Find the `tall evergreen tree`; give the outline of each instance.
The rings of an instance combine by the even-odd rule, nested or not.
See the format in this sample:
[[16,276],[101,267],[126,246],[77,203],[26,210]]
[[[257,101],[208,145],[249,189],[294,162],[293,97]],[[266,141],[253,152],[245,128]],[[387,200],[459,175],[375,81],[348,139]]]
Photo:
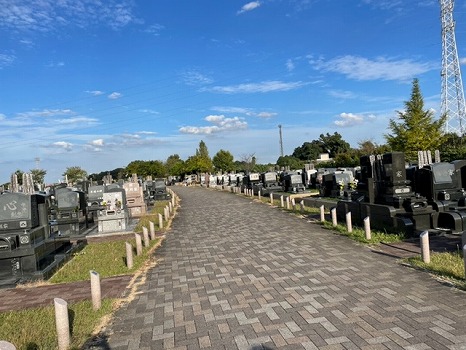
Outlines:
[[405,111],[397,111],[399,122],[395,119],[390,119],[389,124],[389,129],[393,132],[384,136],[392,150],[404,152],[406,160],[413,162],[417,160],[417,151],[435,151],[442,144],[443,132],[442,130],[446,120],[446,116],[441,116],[438,120],[434,120],[434,113],[430,110],[425,111],[423,98],[419,86],[418,79],[414,79],[412,87],[411,99],[405,102]]

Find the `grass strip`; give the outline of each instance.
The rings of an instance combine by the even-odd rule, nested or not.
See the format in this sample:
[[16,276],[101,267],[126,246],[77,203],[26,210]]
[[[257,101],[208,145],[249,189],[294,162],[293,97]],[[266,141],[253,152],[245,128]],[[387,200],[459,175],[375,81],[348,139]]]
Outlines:
[[[54,306],[45,307],[0,313],[0,339],[10,342],[19,350],[46,350],[57,349],[58,345],[55,321]],[[92,301],[84,301],[68,305],[70,318],[71,338],[71,345],[70,349],[78,349],[83,345],[85,341],[91,337],[93,332],[102,322],[106,315],[111,314],[114,309],[116,300],[114,299],[103,299],[100,310],[93,310]]]

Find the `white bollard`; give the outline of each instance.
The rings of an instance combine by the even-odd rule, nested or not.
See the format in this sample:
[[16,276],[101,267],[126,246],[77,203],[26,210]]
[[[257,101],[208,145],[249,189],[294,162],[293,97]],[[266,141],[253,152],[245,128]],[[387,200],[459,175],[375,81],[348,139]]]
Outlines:
[[151,240],[154,240],[155,238],[155,228],[154,223],[155,222],[151,221],[149,223],[150,230],[150,234]]
[[261,200],[261,193],[262,192],[258,191],[258,198],[260,202]]
[[101,305],[101,293],[100,274],[95,271],[91,270],[90,272],[91,288],[91,295],[92,299],[93,309],[96,310],[100,309]]
[[304,214],[305,212],[305,207],[304,200],[301,200],[300,205],[301,213]]
[[296,203],[294,198],[291,198],[291,203],[293,211],[296,211]]
[[290,210],[290,198],[288,197],[286,197],[286,209],[289,210]]
[[320,208],[320,220],[321,222],[325,222],[325,209],[324,205],[321,205]]
[[144,245],[145,247],[149,247],[150,244],[149,241],[148,229],[145,227],[142,228],[143,232],[143,237]]
[[164,209],[164,213],[165,221],[167,221],[168,223],[169,219],[169,212],[168,207],[167,205]]
[[270,204],[273,205],[274,204],[273,193],[270,193],[269,198],[270,196]]
[[332,224],[335,228],[336,227],[338,223],[337,222],[336,208],[331,208],[331,212]]
[[60,298],[54,298],[56,328],[58,340],[58,350],[65,350],[69,348],[70,342],[70,331],[68,309],[68,305],[66,301]]
[[346,218],[347,230],[350,234],[352,231],[352,227],[351,212],[347,212],[349,213],[346,213]]
[[280,197],[280,203],[282,209],[284,206],[284,199],[282,194]]
[[429,264],[430,262],[430,253],[429,240],[429,236],[428,231],[423,231],[420,235],[421,250],[421,254],[423,262]]
[[162,230],[163,228],[163,218],[162,214],[159,213],[158,215],[158,219],[159,229]]
[[130,269],[133,267],[133,248],[131,244],[127,242],[125,242],[126,250],[126,264],[129,270]]
[[135,233],[136,247],[136,255],[138,255],[138,256],[142,254],[142,239],[140,234]]
[[368,215],[365,219],[364,217],[364,225],[365,237],[367,240],[371,240],[371,233],[370,222],[370,218]]
[[13,344],[6,341],[0,341],[0,350],[16,350],[16,348]]

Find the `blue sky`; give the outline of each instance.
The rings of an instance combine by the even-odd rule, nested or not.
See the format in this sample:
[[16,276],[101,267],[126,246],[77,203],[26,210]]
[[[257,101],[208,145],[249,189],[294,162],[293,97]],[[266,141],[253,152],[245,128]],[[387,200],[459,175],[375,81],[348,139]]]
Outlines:
[[[230,151],[237,160],[254,153],[259,163],[274,163],[280,155],[278,124],[282,125],[284,153],[290,154],[305,142],[318,139],[320,134],[339,132],[354,148],[364,139],[383,144],[389,119],[396,116],[410,96],[413,78],[418,78],[426,107],[438,112],[440,108],[441,28],[439,3],[435,0],[275,0],[246,1],[232,0],[132,0],[0,0],[0,145],[2,152],[0,163],[0,183],[8,182],[14,170],[28,171],[38,166],[47,171],[46,182],[57,182],[68,166],[79,166],[91,173],[123,167],[133,160],[165,160],[174,153],[185,159],[194,154],[201,140],[205,142],[211,156],[221,149]],[[456,38],[460,60],[466,62],[466,1],[457,0],[455,6]]]

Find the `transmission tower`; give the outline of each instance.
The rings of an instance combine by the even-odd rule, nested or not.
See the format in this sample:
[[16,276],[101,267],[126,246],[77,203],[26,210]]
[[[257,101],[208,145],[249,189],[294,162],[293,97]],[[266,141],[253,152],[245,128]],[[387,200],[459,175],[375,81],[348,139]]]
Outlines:
[[455,133],[461,136],[465,133],[466,121],[466,111],[464,94],[460,68],[455,37],[455,24],[453,17],[454,0],[439,0],[441,8],[442,36],[442,68],[441,75],[442,79],[441,96],[441,115],[447,115],[445,131],[448,133]]
[[280,154],[282,158],[284,156],[283,147],[282,130],[282,125],[278,125],[279,130],[279,134],[280,140],[279,138],[280,146]]

